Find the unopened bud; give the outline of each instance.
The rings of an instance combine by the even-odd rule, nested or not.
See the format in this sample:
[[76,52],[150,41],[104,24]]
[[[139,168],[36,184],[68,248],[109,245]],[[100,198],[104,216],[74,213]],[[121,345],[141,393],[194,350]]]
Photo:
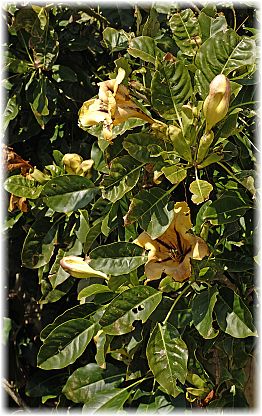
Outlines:
[[69,154],[65,154],[62,160],[63,164],[65,165],[65,169],[68,174],[76,174],[77,169],[78,169],[81,164],[83,160],[83,159],[80,155],[76,154],[72,154],[68,153]]
[[72,276],[78,278],[82,278],[99,277],[105,279],[107,279],[107,275],[105,273],[95,270],[89,266],[89,265],[83,258],[76,256],[71,255],[73,256],[67,256],[60,260],[60,264],[62,268]]
[[198,149],[197,158],[196,162],[198,163],[202,162],[206,155],[208,151],[210,146],[212,143],[214,138],[214,134],[212,130],[203,135],[200,139]]
[[89,160],[85,160],[81,163],[76,171],[76,174],[82,176],[86,176],[86,175],[91,169],[94,163],[95,162],[91,159],[87,159]]
[[30,177],[37,181],[37,182],[41,184],[45,184],[49,179],[50,181],[50,176],[45,174],[39,170],[35,167],[32,173],[30,173]]
[[231,93],[230,82],[226,76],[221,73],[214,78],[210,84],[209,93],[207,97],[204,102],[203,109],[204,114],[206,121],[206,131],[208,131],[226,116],[229,107],[230,97]]

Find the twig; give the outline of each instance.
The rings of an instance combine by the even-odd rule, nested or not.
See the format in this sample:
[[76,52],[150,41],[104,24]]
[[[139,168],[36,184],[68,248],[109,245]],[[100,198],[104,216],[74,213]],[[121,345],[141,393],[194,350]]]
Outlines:
[[15,402],[18,406],[24,410],[30,411],[18,393],[15,391],[13,386],[4,378],[3,379],[2,383],[5,391]]

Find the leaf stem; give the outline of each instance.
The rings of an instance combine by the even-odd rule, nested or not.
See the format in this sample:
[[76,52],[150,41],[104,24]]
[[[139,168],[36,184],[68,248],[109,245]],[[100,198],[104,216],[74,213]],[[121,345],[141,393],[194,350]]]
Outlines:
[[180,299],[180,298],[192,287],[189,285],[185,287],[177,297],[174,301],[173,304],[170,309],[167,315],[166,316],[165,321],[164,319],[163,324],[167,324],[166,323],[168,320],[173,310]]
[[229,170],[223,163],[219,162],[216,163],[221,166],[230,176],[231,177],[241,185],[244,187],[245,187],[242,183],[234,174],[234,173]]

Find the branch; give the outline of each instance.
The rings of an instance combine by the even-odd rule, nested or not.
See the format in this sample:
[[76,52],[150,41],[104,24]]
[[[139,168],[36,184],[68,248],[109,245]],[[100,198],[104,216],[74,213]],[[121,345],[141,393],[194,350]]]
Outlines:
[[12,386],[4,377],[2,383],[5,391],[16,403],[19,407],[30,412],[28,408],[18,393],[14,390],[14,386]]

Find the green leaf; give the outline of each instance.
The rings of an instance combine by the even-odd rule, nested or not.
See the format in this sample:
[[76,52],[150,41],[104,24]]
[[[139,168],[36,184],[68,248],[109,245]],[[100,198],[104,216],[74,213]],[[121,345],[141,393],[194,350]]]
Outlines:
[[198,21],[201,33],[202,42],[206,41],[206,40],[220,31],[225,31],[227,28],[227,22],[225,16],[219,16],[215,18],[207,15],[203,10],[202,10],[200,14],[199,13]]
[[122,389],[116,388],[113,390],[104,390],[93,395],[92,399],[85,403],[83,407],[83,411],[87,412],[89,414],[97,413],[99,414],[106,411],[113,411],[118,412],[122,410],[124,404],[130,396],[131,392],[128,387]]
[[174,14],[173,14],[169,22],[170,27],[173,33],[173,36],[178,47],[185,55],[190,56],[194,56],[198,47],[197,36],[200,41],[199,34],[200,30],[199,27],[198,20],[194,13],[191,9],[186,9]]
[[251,336],[258,336],[257,332],[254,326],[253,319],[251,313],[243,301],[235,292],[228,288],[225,287],[220,290],[217,305],[216,303],[215,311],[217,318],[218,323],[221,329],[225,332],[233,337],[238,338],[245,338]]
[[211,288],[203,291],[195,296],[192,302],[192,312],[193,322],[196,328],[200,334],[203,338],[208,339],[212,339],[218,335],[219,331],[214,329],[212,325],[213,319],[212,315],[217,299],[218,291],[216,287]]
[[126,149],[129,155],[141,162],[146,163],[154,163],[159,160],[159,157],[152,157],[148,146],[157,145],[166,150],[165,148],[166,146],[164,142],[159,139],[154,135],[147,133],[133,133],[135,134],[130,134],[124,139],[123,144],[124,149]]
[[3,119],[3,132],[6,130],[11,120],[14,120],[17,116],[19,112],[20,106],[17,101],[17,95],[15,94],[11,97],[10,97],[8,101],[4,112]]
[[13,194],[19,197],[23,197],[29,199],[37,199],[39,196],[42,190],[42,186],[36,186],[36,182],[21,175],[14,175],[12,176],[11,176],[5,181],[4,186],[5,190],[12,194]]
[[[215,76],[221,73],[227,76],[234,70],[245,69],[247,66],[246,72],[249,72],[251,66],[255,63],[256,57],[256,47],[255,40],[244,36],[239,36],[232,28],[225,31],[220,31],[208,39],[202,44],[196,56],[195,64],[198,68],[195,75],[196,79],[197,90],[204,100],[208,94],[209,90],[209,84]],[[243,76],[245,71],[240,74]]]
[[117,386],[124,380],[125,373],[121,373],[118,368],[109,363],[106,370],[102,369],[95,363],[91,363],[79,368],[71,374],[66,383],[63,389],[63,392],[68,399],[76,403],[88,403],[97,393],[102,392],[106,390],[107,392],[111,390],[114,391]]
[[5,347],[8,343],[9,335],[12,328],[12,321],[11,319],[7,317],[3,317],[3,321],[2,336],[2,343]]
[[154,239],[163,234],[164,232],[169,226],[172,221],[174,216],[173,203],[168,201],[169,199],[167,192],[160,188],[156,187],[148,191],[144,190],[140,191],[132,200],[131,204],[125,218],[125,225],[131,224],[136,221],[138,221],[139,225]]
[[147,62],[149,62],[155,64],[157,58],[161,59],[163,57],[164,53],[158,48],[154,39],[148,36],[141,36],[135,38],[131,40],[129,44],[129,48],[127,50],[130,55],[136,58],[139,58]]
[[213,190],[213,186],[208,182],[204,180],[200,180],[198,179],[190,183],[189,189],[192,194],[193,194],[191,198],[194,203],[198,205],[199,204],[204,202],[209,199],[210,192]]
[[75,175],[62,175],[51,180],[44,186],[41,195],[44,199],[45,204],[50,208],[57,212],[63,212],[65,213],[78,210],[79,209],[84,208],[87,204],[91,202],[94,197],[98,192],[98,188],[95,187],[93,183],[89,179]]
[[224,224],[236,221],[240,217],[244,215],[247,210],[252,207],[248,205],[246,201],[236,195],[235,196],[227,195],[226,193],[218,199],[211,203],[205,211],[203,216],[203,220],[208,220],[212,225]]
[[124,274],[127,274],[136,269],[147,261],[147,256],[143,254],[143,249],[135,244],[127,242],[116,242],[114,243],[98,247],[91,251],[89,255],[91,259],[89,265],[96,270],[102,271],[107,274],[116,276],[120,276]]
[[73,82],[77,82],[77,75],[69,66],[61,65],[52,65],[52,71],[53,75],[52,76],[55,81],[59,83],[62,82],[66,81]]
[[45,70],[51,70],[52,66],[56,60],[59,52],[59,47],[58,36],[54,29],[50,29],[44,32],[41,36],[37,35],[38,36],[32,36],[29,43],[30,47],[33,51],[33,55],[35,66],[38,68],[42,68]]
[[54,250],[54,240],[57,232],[58,224],[54,224],[50,218],[44,217],[40,217],[33,223],[28,232],[25,239],[22,250],[21,254],[22,262],[23,267],[33,269],[41,267],[49,262]]
[[15,15],[15,19],[13,25],[16,30],[24,29],[25,31],[30,33],[32,34],[36,34],[40,32],[41,30],[40,25],[40,21],[37,15],[32,9],[28,8],[23,8],[19,10],[18,10],[16,14]]
[[187,176],[187,169],[183,166],[185,165],[175,164],[177,165],[165,166],[161,169],[167,179],[173,184],[177,184],[177,185],[184,180]]
[[55,397],[60,394],[65,383],[67,379],[68,375],[66,372],[49,371],[47,372],[42,370],[38,370],[32,374],[28,380],[26,384],[25,392],[27,396],[32,397],[38,397],[51,395]]
[[122,50],[127,48],[128,42],[128,35],[123,29],[117,30],[113,28],[109,27],[107,27],[103,32],[103,40],[107,48],[111,50],[112,53],[115,52]]
[[160,302],[162,297],[162,293],[151,287],[147,286],[136,286],[121,293],[121,294],[111,301],[100,321],[100,323],[105,333],[113,335],[119,335],[131,332],[134,328],[132,324],[137,320],[141,320],[144,324]]
[[83,298],[90,297],[88,296],[94,295],[98,293],[111,292],[109,288],[105,285],[99,284],[93,284],[87,287],[86,287],[79,292],[78,296],[78,300],[80,300]]
[[91,340],[95,332],[98,328],[98,324],[82,318],[77,318],[63,323],[57,327],[48,335],[40,349],[38,355],[38,366],[41,368],[46,370],[63,368],[75,362],[77,358],[81,356],[84,351]]
[[53,322],[45,327],[41,332],[40,334],[40,338],[43,342],[51,332],[60,325],[73,319],[82,318],[86,318],[95,311],[95,305],[91,303],[86,303],[84,304],[78,305],[67,310],[62,314],[57,316]]
[[103,197],[110,200],[113,203],[120,199],[136,185],[140,176],[140,172],[142,167],[145,163],[138,163],[135,159],[128,155],[114,158],[110,167],[110,171],[109,175],[104,176],[101,186],[103,187],[102,192]]
[[157,323],[149,339],[146,351],[149,366],[154,375],[156,380],[167,393],[174,397],[176,397],[181,391],[175,382],[179,380],[183,385],[187,375],[187,366],[188,352],[187,347],[176,328],[172,324],[168,323],[163,324]]
[[185,103],[192,93],[191,79],[188,70],[182,62],[176,61],[176,63],[164,61],[158,65],[157,69],[154,73],[151,84],[152,106],[165,118],[171,120],[178,117],[179,111],[179,106]]

